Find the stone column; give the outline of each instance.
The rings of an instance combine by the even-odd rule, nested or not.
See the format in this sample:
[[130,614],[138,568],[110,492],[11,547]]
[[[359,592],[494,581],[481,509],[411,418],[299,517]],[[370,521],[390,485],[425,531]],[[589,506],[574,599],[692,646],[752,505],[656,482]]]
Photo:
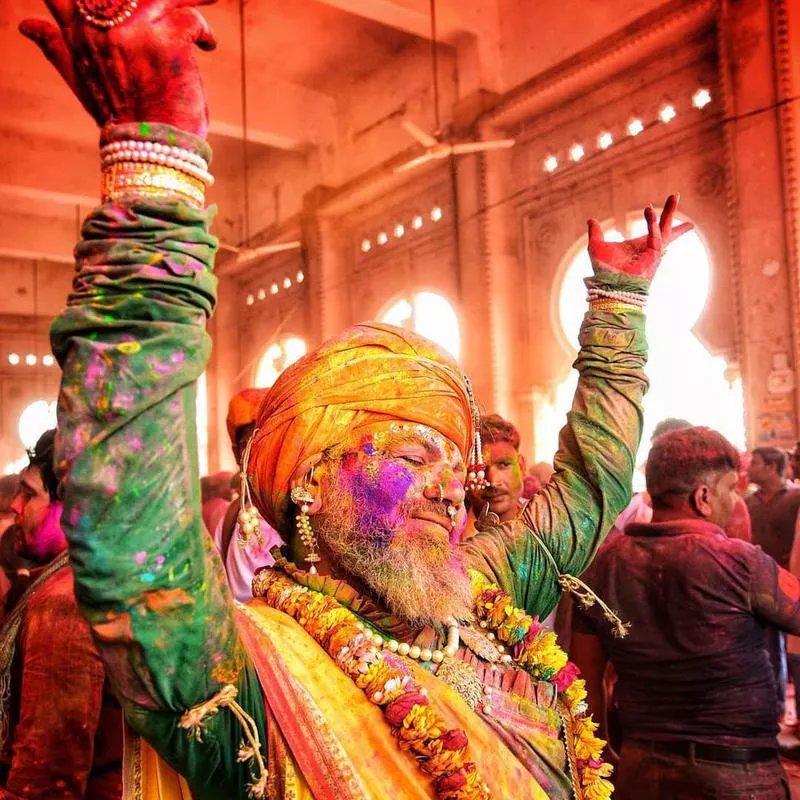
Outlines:
[[737,339],[744,382],[749,447],[768,445],[790,446],[796,438],[797,416],[797,393],[794,387],[797,364],[797,267],[789,258],[784,210],[784,165],[781,160],[781,131],[773,31],[773,10],[767,0],[746,0],[738,2],[722,1],[719,14],[720,87],[723,100],[730,243],[729,251],[737,308]]

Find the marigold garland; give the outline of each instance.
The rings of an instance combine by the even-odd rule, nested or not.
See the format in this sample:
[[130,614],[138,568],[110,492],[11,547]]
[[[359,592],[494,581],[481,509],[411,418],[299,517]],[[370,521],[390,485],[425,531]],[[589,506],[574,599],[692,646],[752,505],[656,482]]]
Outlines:
[[513,606],[510,595],[491,582],[479,572],[470,570],[474,604],[473,609],[481,626],[492,631],[498,639],[507,646],[517,664],[524,668],[534,679],[550,682],[554,685],[572,720],[572,742],[577,761],[577,780],[585,800],[609,800],[614,787],[607,779],[613,773],[613,766],[602,761],[602,752],[606,742],[594,735],[598,726],[587,712],[585,681],[579,677],[580,672],[558,645],[554,633],[545,631],[538,621],[522,610]]
[[425,690],[413,680],[408,664],[399,656],[377,648],[364,634],[363,626],[355,615],[332,598],[299,585],[273,570],[260,575],[264,599],[271,606],[291,616],[298,621],[344,672],[363,690],[370,701],[381,708],[401,748],[412,753],[425,773],[431,775],[438,797],[442,800],[491,800],[490,791],[478,772],[476,765],[467,758],[467,735],[459,729],[448,729],[444,721],[431,706]]
[[[399,655],[378,648],[366,637],[363,625],[356,615],[333,598],[300,585],[276,571],[266,570],[260,576],[262,595],[269,605],[294,617],[370,700],[381,708],[401,748],[412,753],[425,773],[431,775],[438,797],[442,800],[490,800],[491,795],[475,764],[467,759],[468,736],[459,729],[450,729],[431,706],[425,690],[414,681],[407,662]],[[595,736],[597,725],[587,711],[585,681],[557,643],[555,634],[544,630],[537,620],[513,605],[509,595],[476,571],[470,571],[475,615],[482,628],[488,629],[507,647],[515,662],[535,679],[552,683],[571,720],[571,748],[575,755],[577,775],[573,776],[583,800],[609,800],[614,788],[607,779],[614,769],[602,760],[602,750],[607,742]]]

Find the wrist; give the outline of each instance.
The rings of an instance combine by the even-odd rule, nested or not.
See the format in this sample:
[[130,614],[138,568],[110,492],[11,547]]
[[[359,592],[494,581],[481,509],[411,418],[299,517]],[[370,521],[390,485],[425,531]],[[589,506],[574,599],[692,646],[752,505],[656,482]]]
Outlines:
[[585,279],[584,283],[589,291],[598,290],[621,292],[630,292],[642,295],[646,297],[649,293],[649,289],[651,282],[647,277],[608,270],[596,269],[593,276]]
[[160,200],[177,200],[201,209],[205,204],[205,190],[215,182],[208,169],[211,153],[210,146],[201,138],[163,123],[125,123],[105,126],[101,136],[102,202],[122,202],[139,199]]

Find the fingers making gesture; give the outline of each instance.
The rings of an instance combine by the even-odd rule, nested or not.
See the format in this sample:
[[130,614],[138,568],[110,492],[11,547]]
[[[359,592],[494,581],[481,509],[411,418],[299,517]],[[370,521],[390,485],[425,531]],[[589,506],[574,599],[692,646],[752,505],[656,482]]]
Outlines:
[[652,280],[668,244],[686,233],[693,228],[693,224],[688,222],[673,227],[673,218],[679,202],[679,195],[674,194],[667,197],[660,219],[656,221],[656,214],[652,205],[646,208],[644,213],[648,231],[645,235],[621,242],[608,242],[604,240],[602,230],[598,221],[594,219],[588,220],[588,232],[589,236],[588,249],[590,258],[595,271],[602,270],[639,276]]

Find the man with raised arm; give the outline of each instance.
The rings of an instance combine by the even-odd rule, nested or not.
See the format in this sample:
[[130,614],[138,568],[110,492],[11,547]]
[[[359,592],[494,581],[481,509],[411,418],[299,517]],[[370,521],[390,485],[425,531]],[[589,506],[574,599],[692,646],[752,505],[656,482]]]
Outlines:
[[210,180],[206,105],[192,47],[213,48],[213,34],[190,0],[47,0],[57,24],[27,20],[21,30],[39,45],[102,129],[103,203],[86,219],[76,253],[74,289],[52,328],[52,345],[64,372],[59,403],[64,517],[79,604],[89,620],[131,728],[152,746],[132,741],[129,777],[142,797],[181,797],[187,781],[196,798],[295,797],[336,798],[608,798],[611,787],[577,672],[538,622],[586,567],[610,525],[628,502],[646,384],[643,302],[666,243],[688,227],[670,228],[677,198],[669,198],[659,223],[649,207],[647,236],[620,244],[605,243],[595,221],[589,224],[589,247],[594,269],[576,366],[581,378],[554,463],[556,474],[520,517],[456,546],[465,518],[465,484],[478,489],[486,478],[474,422],[480,419],[469,384],[453,359],[418,334],[370,322],[350,328],[286,370],[267,396],[243,460],[254,506],[288,543],[272,567],[256,575],[253,602],[236,609],[202,530],[194,419],[195,383],[210,350],[204,326],[215,305],[214,250],[203,193]]

